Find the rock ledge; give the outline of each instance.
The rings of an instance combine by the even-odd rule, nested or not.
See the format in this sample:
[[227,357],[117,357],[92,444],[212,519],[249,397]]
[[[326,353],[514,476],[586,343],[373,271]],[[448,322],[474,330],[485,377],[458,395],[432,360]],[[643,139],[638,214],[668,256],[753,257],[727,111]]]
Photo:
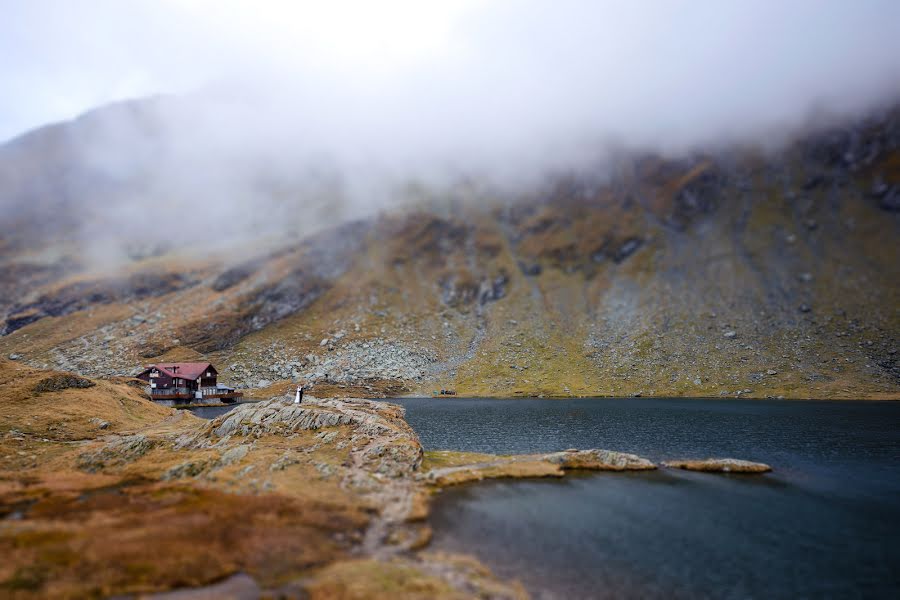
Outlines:
[[571,450],[543,455],[543,459],[560,465],[563,469],[570,470],[578,469],[589,470],[617,471],[652,470],[657,468],[655,464],[648,460],[633,454],[601,449],[590,449],[586,450]]
[[734,473],[761,473],[768,472],[772,470],[771,466],[761,463],[731,458],[709,458],[700,460],[682,460],[668,461],[661,463],[667,467],[694,471],[711,472]]
[[563,477],[568,470],[622,471],[649,470],[658,468],[654,463],[636,455],[601,449],[576,450],[572,449],[560,452],[504,456],[486,455],[474,455],[480,458],[474,462],[468,461],[465,453],[442,452],[445,457],[456,455],[463,459],[456,464],[443,467],[434,468],[421,475],[429,484],[440,486],[446,486],[486,479],[540,477]]

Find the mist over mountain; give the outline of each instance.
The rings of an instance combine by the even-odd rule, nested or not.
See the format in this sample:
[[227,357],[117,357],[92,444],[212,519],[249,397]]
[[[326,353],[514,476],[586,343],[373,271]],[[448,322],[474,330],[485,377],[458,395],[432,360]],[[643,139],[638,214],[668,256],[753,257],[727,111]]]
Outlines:
[[[759,3],[663,2],[649,6],[569,1],[549,5],[538,2],[449,2],[424,9],[408,2],[390,2],[367,8],[359,3],[287,3],[276,11],[245,11],[239,2],[137,2],[127,7],[106,1],[77,7],[58,2],[37,2],[12,6],[5,43],[24,59],[5,64],[13,92],[0,100],[0,130],[12,132],[30,119],[62,113],[41,105],[45,88],[79,74],[84,84],[63,88],[74,103],[81,88],[121,90],[94,101],[175,89],[176,93],[90,111],[66,126],[22,135],[4,147],[2,205],[7,212],[32,214],[55,236],[73,237],[102,265],[140,237],[144,211],[202,213],[207,228],[244,240],[246,234],[293,235],[409,202],[411,188],[426,187],[432,200],[460,182],[473,181],[507,195],[525,194],[562,173],[604,179],[615,162],[642,152],[678,159],[737,145],[776,150],[806,131],[822,129],[891,107],[900,97],[900,10],[892,2],[795,2],[776,7]],[[186,244],[191,236],[169,236],[168,245]]]
[[900,401],[900,3],[896,0],[79,0],[0,0],[0,536],[0,596],[20,598],[459,598],[897,597]]
[[[27,66],[0,65],[45,100],[48,81],[65,83],[72,72],[83,74],[87,105],[57,109],[14,92],[0,99],[6,132],[46,115],[75,118],[16,135],[0,147],[0,351],[34,365],[95,375],[130,374],[145,361],[168,357],[208,358],[229,366],[226,377],[261,394],[301,381],[374,395],[462,387],[468,394],[507,395],[795,395],[796,397],[892,397],[897,394],[900,10],[894,2],[658,3],[651,6],[593,2],[441,3],[429,11],[405,2],[378,6],[287,4],[275,13],[248,14],[236,2],[14,5],[6,40],[25,52]],[[76,86],[63,86],[71,102],[84,104]]]
[[[375,394],[424,393],[433,386],[452,386],[480,395],[727,395],[821,397],[892,397],[897,391],[898,272],[896,254],[900,200],[900,125],[897,110],[884,110],[825,129],[811,130],[778,151],[733,147],[676,158],[649,153],[620,153],[593,173],[573,170],[547,174],[529,186],[507,187],[474,176],[441,183],[409,181],[383,202],[355,206],[336,171],[306,172],[294,182],[263,165],[255,169],[255,188],[239,187],[253,168],[237,160],[227,194],[211,198],[202,194],[228,186],[189,175],[196,162],[172,161],[143,102],[105,108],[76,122],[45,128],[5,146],[0,166],[20,202],[5,226],[2,265],[4,328],[0,351],[32,364],[96,375],[128,375],[145,360],[203,358],[229,365],[226,380],[264,395],[302,380],[320,392]],[[115,138],[102,126],[116,120],[146,129],[140,146],[145,170],[133,170],[133,156],[115,155]],[[112,173],[96,167],[97,154],[69,151],[73,130],[80,149],[87,138],[110,144],[100,162],[129,166]],[[180,205],[186,189],[201,195]]]

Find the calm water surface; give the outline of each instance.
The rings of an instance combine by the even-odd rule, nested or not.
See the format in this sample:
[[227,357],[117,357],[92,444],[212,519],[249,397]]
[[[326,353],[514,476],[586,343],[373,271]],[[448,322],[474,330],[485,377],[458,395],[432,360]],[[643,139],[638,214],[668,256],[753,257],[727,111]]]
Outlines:
[[503,453],[537,452],[596,447],[632,452],[653,459],[728,456],[768,462],[776,471],[762,476],[717,475],[666,470],[647,473],[604,473],[570,476],[562,480],[494,481],[448,489],[435,502],[432,520],[435,549],[475,554],[502,576],[521,580],[536,598],[900,598],[900,403],[880,403],[657,399],[501,400],[471,399],[402,399],[409,420],[427,448]]
[[188,408],[185,410],[189,410],[194,414],[199,417],[207,419],[213,419],[232,410],[242,404],[238,403],[229,405]]

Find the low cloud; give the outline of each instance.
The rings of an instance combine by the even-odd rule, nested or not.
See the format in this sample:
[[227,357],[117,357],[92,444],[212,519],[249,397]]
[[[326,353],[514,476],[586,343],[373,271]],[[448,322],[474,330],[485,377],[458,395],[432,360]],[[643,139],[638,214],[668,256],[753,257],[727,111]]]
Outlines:
[[522,190],[552,171],[597,169],[612,148],[676,155],[731,143],[778,146],[817,115],[852,116],[897,101],[900,93],[900,4],[891,0],[758,2],[664,1],[650,3],[574,1],[263,3],[195,1],[191,2],[32,2],[14,6],[6,22],[0,71],[14,91],[1,101],[0,130],[8,134],[112,100],[159,93],[161,97],[94,112],[71,128],[65,142],[82,178],[38,188],[1,167],[4,201],[26,211],[28,195],[66,193],[68,205],[95,217],[79,225],[86,239],[113,230],[125,236],[140,235],[147,213],[184,215],[199,236],[210,230],[263,232],[304,231],[330,221],[364,214],[402,200],[398,190],[412,180],[438,187],[467,177]]

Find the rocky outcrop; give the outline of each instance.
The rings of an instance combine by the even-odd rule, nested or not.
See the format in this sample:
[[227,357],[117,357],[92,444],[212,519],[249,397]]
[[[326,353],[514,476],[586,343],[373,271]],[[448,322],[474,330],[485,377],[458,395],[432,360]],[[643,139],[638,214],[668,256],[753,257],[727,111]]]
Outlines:
[[657,468],[655,464],[648,460],[637,455],[602,449],[590,449],[588,450],[570,450],[544,455],[543,459],[555,464],[566,470],[577,470],[623,471],[652,470]]
[[481,455],[478,462],[448,466],[430,469],[421,477],[431,485],[446,486],[486,479],[499,478],[563,477],[566,471],[577,470],[620,471],[652,470],[657,468],[654,463],[636,455],[600,449],[577,450],[573,449],[555,453],[502,456]]
[[[350,426],[357,436],[365,436],[375,445],[367,449],[368,456],[392,454],[386,449],[404,443],[414,449],[402,471],[414,471],[421,461],[421,446],[414,431],[404,420],[405,409],[399,405],[360,399],[321,399],[305,397],[302,404],[294,404],[292,397],[286,396],[262,402],[243,405],[211,421],[191,443],[199,447],[214,443],[220,439],[235,435],[258,437],[265,435],[287,435],[304,430],[317,430],[327,427]],[[180,444],[185,445],[186,440],[182,440]]]
[[733,473],[761,473],[768,472],[772,470],[771,466],[761,463],[731,458],[709,458],[701,460],[686,460],[666,461],[661,464],[667,467],[695,471],[710,472]]
[[96,385],[92,380],[69,373],[62,373],[56,374],[41,380],[33,387],[33,391],[37,393],[52,392],[62,391],[66,389],[83,389],[92,387]]
[[177,465],[166,470],[160,478],[164,481],[168,481],[196,477],[204,472],[209,466],[209,461],[201,460],[192,460]]
[[[220,461],[224,460],[240,448],[245,456],[250,446],[246,443],[234,447],[232,439],[261,438],[265,436],[289,436],[304,431],[316,431],[327,428],[346,427],[350,429],[351,459],[349,477],[356,477],[360,473],[353,473],[353,468],[394,478],[409,476],[417,470],[422,461],[423,449],[414,430],[404,420],[405,411],[403,407],[389,403],[350,398],[336,399],[322,399],[306,396],[302,404],[294,404],[292,397],[284,396],[262,402],[245,404],[207,423],[202,429],[184,434],[176,440],[175,447],[197,449],[228,448]],[[185,473],[196,473],[198,465],[180,465],[169,473],[169,477],[178,477]],[[317,436],[321,444],[330,444],[337,433],[324,431]],[[293,460],[287,455],[271,466],[274,471],[282,469]]]
[[94,473],[110,467],[119,466],[129,463],[141,457],[155,446],[157,442],[141,434],[128,435],[130,436],[117,437],[94,452],[86,452],[79,455],[78,460],[78,468],[87,472]]
[[[178,438],[175,443],[176,448],[220,452],[219,458],[185,462],[174,466],[163,474],[163,479],[170,480],[203,476],[216,476],[224,466],[240,461],[243,469],[253,469],[276,476],[297,465],[312,465],[321,479],[334,479],[375,510],[362,541],[362,552],[374,556],[390,556],[421,544],[428,536],[422,523],[410,523],[423,517],[424,490],[413,476],[418,470],[423,458],[423,450],[415,431],[404,421],[405,409],[398,405],[354,398],[322,399],[306,396],[302,404],[294,404],[292,397],[284,396],[262,402],[243,405]],[[273,458],[260,458],[271,445],[283,445],[283,440],[288,440],[289,448]],[[341,453],[344,458],[336,462],[319,459],[313,453],[320,449]],[[313,446],[294,447],[290,440],[308,439]]]

